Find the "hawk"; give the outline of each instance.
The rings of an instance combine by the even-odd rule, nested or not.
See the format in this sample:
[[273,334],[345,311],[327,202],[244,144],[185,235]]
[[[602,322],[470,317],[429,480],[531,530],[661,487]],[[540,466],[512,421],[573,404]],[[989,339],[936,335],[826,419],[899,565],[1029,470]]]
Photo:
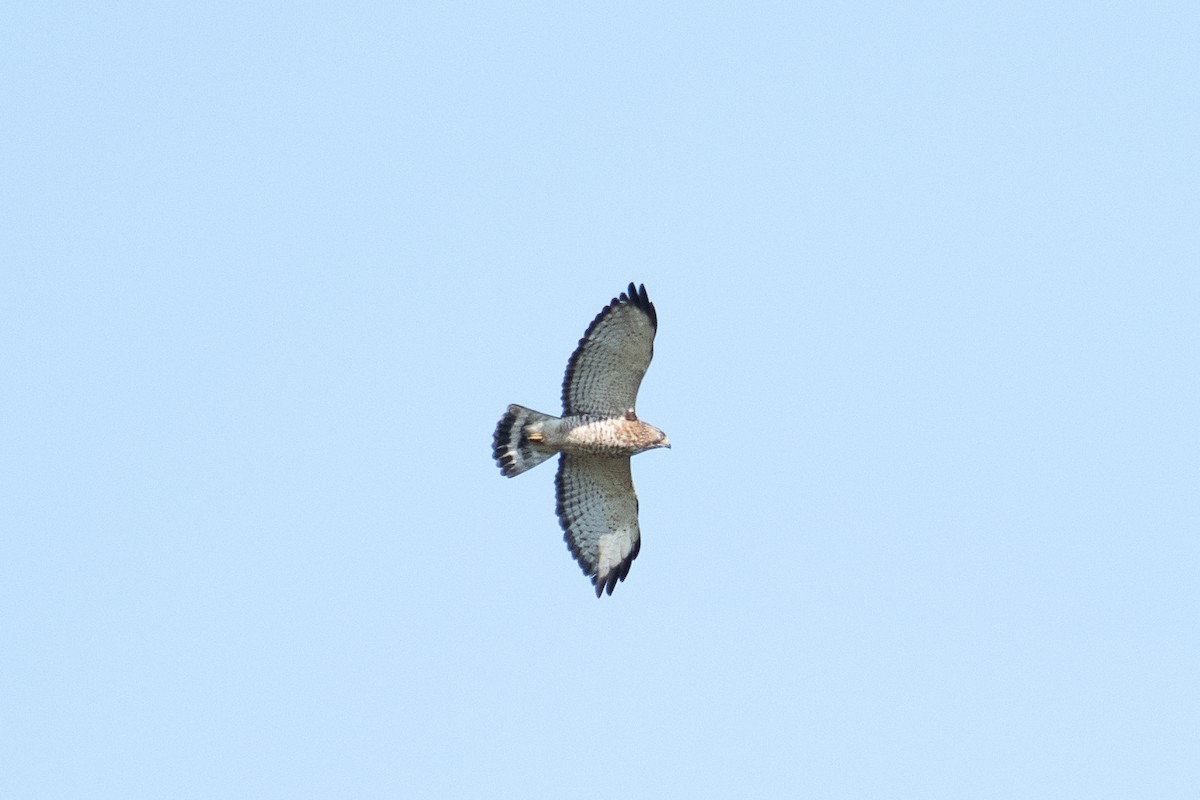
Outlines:
[[511,404],[495,429],[492,454],[503,475],[512,477],[526,471],[557,453],[561,455],[556,480],[557,514],[571,553],[594,585],[597,598],[606,591],[610,596],[617,582],[625,579],[640,549],[637,496],[631,479],[630,458],[634,454],[671,444],[662,431],[639,420],[635,411],[636,394],[652,358],[658,317],[644,287],[631,285],[595,317],[568,362],[562,390],[563,417],[557,417]]

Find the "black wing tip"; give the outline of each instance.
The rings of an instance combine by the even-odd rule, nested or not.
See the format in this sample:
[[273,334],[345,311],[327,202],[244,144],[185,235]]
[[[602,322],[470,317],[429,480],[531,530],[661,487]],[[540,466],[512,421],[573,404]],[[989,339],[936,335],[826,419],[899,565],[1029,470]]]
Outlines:
[[[624,576],[619,569],[614,569],[609,572],[605,579],[602,579],[597,575],[592,576],[592,582],[595,588],[595,594],[598,599],[605,594],[611,596],[617,583],[624,580]],[[627,574],[627,568],[623,571]]]
[[653,328],[657,331],[657,316],[655,306],[650,300],[644,284],[636,285],[631,281],[626,291],[612,302],[627,302],[644,311],[649,318]]
[[564,513],[560,503],[556,508],[560,523],[564,531],[564,539],[572,555],[585,576],[589,578],[595,590],[595,594],[598,599],[606,593],[611,596],[618,582],[623,582],[628,575],[633,561],[637,556],[640,549],[640,538],[635,544],[629,556],[606,574],[603,578],[588,564],[582,552],[576,545],[570,536],[569,521]]
[[[648,316],[653,327],[657,331],[657,316],[655,306],[650,300],[644,284],[637,284],[630,282],[627,289],[612,299],[608,305],[599,313],[588,330],[589,335],[594,326],[610,311],[617,306],[626,304],[631,305],[643,311]],[[586,341],[587,333],[584,338]]]
[[562,400],[564,412],[569,412],[569,387],[572,380],[576,363],[582,348],[600,323],[613,309],[626,304],[634,306],[645,313],[655,333],[658,322],[655,306],[649,299],[644,285],[636,286],[632,281],[626,290],[610,301],[593,319],[578,342],[575,350],[569,359],[562,387]]
[[592,571],[582,552],[571,538],[570,521],[562,505],[560,487],[561,471],[556,477],[556,513],[561,527],[564,532],[563,538],[569,550],[586,577],[589,577],[595,589],[596,598],[600,598],[605,593],[611,596],[617,583],[624,581],[629,573],[632,563],[637,557],[640,551],[641,542],[640,538],[636,541],[630,554],[602,580],[598,573]]

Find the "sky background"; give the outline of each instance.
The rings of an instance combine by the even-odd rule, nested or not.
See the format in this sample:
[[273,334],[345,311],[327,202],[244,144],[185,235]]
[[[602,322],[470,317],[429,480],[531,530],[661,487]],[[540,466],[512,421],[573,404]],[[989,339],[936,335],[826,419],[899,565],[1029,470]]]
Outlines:
[[[16,3],[5,5],[0,33],[0,790],[2,798],[774,797],[871,798],[1196,798],[1200,791],[1200,9],[1195,3],[288,4]],[[600,601],[569,555],[554,515],[553,463],[505,481],[489,458],[493,426],[510,401],[554,413],[566,360],[591,318],[630,281],[644,282],[659,311],[659,337],[637,410],[675,445],[634,459],[644,545],[627,581]]]

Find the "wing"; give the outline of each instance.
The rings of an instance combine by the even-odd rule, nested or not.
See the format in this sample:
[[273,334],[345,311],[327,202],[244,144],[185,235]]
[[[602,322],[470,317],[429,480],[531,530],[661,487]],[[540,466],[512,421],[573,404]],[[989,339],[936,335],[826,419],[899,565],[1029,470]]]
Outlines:
[[634,408],[639,387],[652,358],[657,319],[655,308],[648,298],[644,285],[637,290],[631,282],[627,291],[611,301],[591,323],[569,361],[563,385],[563,399],[564,415],[579,414],[620,415]]
[[562,454],[556,480],[557,513],[571,551],[585,574],[591,577],[598,598],[606,589],[610,596],[618,580],[623,581],[640,549],[640,532],[637,519],[638,503],[631,477],[629,458],[574,456]]

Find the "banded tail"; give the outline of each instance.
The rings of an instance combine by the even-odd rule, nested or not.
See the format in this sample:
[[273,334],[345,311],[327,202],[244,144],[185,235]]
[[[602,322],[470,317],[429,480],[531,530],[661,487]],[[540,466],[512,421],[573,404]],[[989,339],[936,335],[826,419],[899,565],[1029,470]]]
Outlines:
[[554,455],[556,450],[542,445],[541,423],[558,418],[518,405],[510,405],[498,424],[493,438],[493,456],[503,475],[512,477],[530,469]]

